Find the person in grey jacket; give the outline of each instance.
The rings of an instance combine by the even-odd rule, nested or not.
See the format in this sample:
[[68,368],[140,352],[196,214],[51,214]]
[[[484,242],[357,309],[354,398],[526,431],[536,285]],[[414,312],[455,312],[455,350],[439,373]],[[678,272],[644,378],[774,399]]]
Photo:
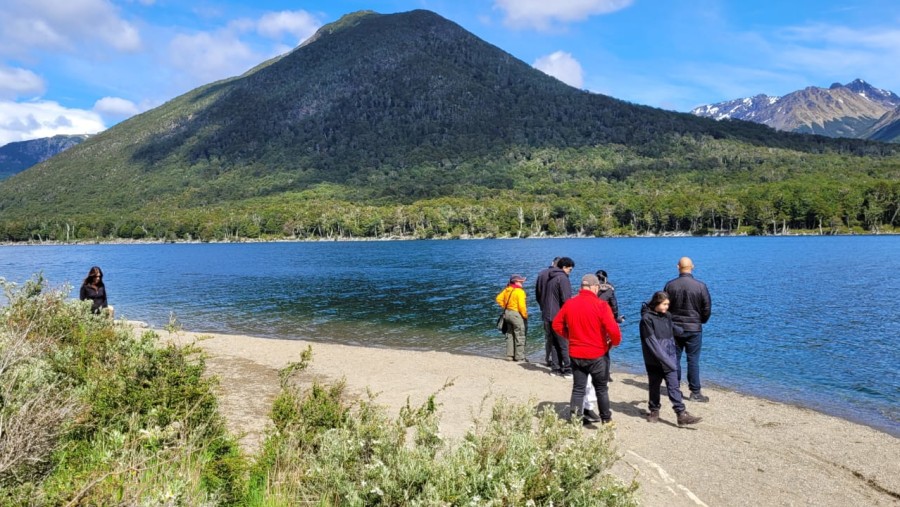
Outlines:
[[661,405],[660,398],[660,389],[663,379],[666,384],[666,389],[679,425],[695,424],[702,419],[694,416],[686,411],[676,373],[677,365],[675,335],[681,331],[668,312],[670,301],[667,292],[659,291],[654,294],[650,301],[642,304],[641,319],[639,326],[642,352],[648,377],[649,395],[647,421],[658,422]]
[[708,402],[709,398],[701,393],[700,370],[700,356],[702,344],[702,325],[708,321],[711,315],[711,300],[707,286],[702,282],[694,278],[692,274],[694,267],[692,260],[683,256],[678,263],[679,277],[669,281],[664,288],[670,299],[670,310],[673,320],[683,331],[675,336],[677,352],[677,374],[679,382],[681,381],[681,356],[683,351],[687,351],[687,378],[691,394],[687,399],[691,401]]

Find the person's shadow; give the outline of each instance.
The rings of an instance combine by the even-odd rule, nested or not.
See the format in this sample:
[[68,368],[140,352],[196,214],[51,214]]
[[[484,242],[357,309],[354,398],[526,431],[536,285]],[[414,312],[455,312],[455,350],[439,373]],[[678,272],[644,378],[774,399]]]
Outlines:
[[645,391],[649,390],[649,384],[645,382],[640,382],[630,378],[624,378],[621,382],[622,384],[638,388]]

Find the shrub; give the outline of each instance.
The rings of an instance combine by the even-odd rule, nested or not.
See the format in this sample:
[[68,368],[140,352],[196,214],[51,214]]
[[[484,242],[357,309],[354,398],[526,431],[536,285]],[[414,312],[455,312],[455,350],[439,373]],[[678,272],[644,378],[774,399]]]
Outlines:
[[148,504],[225,505],[237,502],[243,495],[244,460],[218,414],[213,381],[203,376],[204,364],[195,347],[162,346],[153,332],[136,337],[131,327],[91,313],[87,303],[66,299],[67,290],[48,290],[39,275],[20,287],[4,282],[8,303],[0,319],[0,460],[0,505],[82,504],[93,505]]
[[323,505],[635,505],[636,484],[622,485],[606,472],[617,457],[612,446],[613,434],[609,428],[594,432],[584,432],[581,427],[561,420],[550,408],[543,409],[537,417],[529,406],[500,400],[487,421],[481,421],[459,442],[446,442],[438,432],[437,406],[434,395],[415,410],[407,404],[396,419],[389,419],[371,394],[365,399],[349,403],[342,383],[327,387],[317,384],[304,388],[286,381],[273,409],[274,428],[265,441],[261,455],[251,475],[248,505],[292,505],[310,503]]

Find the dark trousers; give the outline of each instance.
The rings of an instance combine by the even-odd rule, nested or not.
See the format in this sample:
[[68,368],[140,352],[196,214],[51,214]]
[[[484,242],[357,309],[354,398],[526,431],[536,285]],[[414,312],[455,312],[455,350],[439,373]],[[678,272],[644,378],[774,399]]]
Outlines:
[[553,337],[553,348],[556,356],[550,359],[556,359],[558,361],[551,364],[551,368],[563,374],[572,374],[572,368],[569,353],[569,347],[568,340],[557,334],[551,330]]
[[558,369],[559,362],[556,357],[554,346],[554,331],[553,333],[551,322],[543,321],[543,325],[545,342],[545,364],[554,369]]
[[681,367],[681,362],[682,352],[686,350],[687,360],[687,379],[691,393],[701,393],[700,370],[700,358],[702,343],[702,331],[700,332],[691,332],[685,333],[680,336],[675,337],[678,364],[677,375],[677,380],[680,382],[682,378]]
[[658,411],[661,407],[661,384],[663,380],[665,381],[667,394],[677,415],[685,410],[685,409],[676,371],[665,372],[659,363],[655,365],[647,364],[646,368],[648,376],[649,392],[649,399],[648,406],[650,411]]
[[581,414],[586,390],[588,374],[590,377],[597,397],[598,413],[604,422],[611,420],[611,414],[607,380],[610,363],[608,354],[596,359],[587,359],[571,358],[571,364],[573,376],[573,385],[570,405],[572,413]]

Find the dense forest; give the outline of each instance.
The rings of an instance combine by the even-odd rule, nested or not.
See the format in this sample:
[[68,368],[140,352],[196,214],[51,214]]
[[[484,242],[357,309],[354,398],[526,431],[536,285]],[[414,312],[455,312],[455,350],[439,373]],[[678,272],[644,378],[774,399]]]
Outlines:
[[[366,173],[366,180],[343,185],[323,183],[302,191],[231,200],[229,191],[242,196],[255,190],[244,182],[235,188],[224,185],[209,189],[225,199],[219,203],[192,207],[176,200],[160,201],[130,213],[104,212],[103,193],[81,196],[86,209],[97,209],[54,220],[21,218],[0,223],[0,241],[84,241],[121,239],[228,241],[256,239],[419,238],[646,235],[651,234],[831,234],[896,232],[900,215],[900,160],[895,157],[872,158],[848,154],[815,155],[771,148],[750,148],[738,142],[680,138],[683,152],[673,157],[642,157],[623,147],[528,150],[508,153],[506,161],[484,161],[415,168],[402,172]],[[483,185],[485,179],[494,182],[494,187]]]

